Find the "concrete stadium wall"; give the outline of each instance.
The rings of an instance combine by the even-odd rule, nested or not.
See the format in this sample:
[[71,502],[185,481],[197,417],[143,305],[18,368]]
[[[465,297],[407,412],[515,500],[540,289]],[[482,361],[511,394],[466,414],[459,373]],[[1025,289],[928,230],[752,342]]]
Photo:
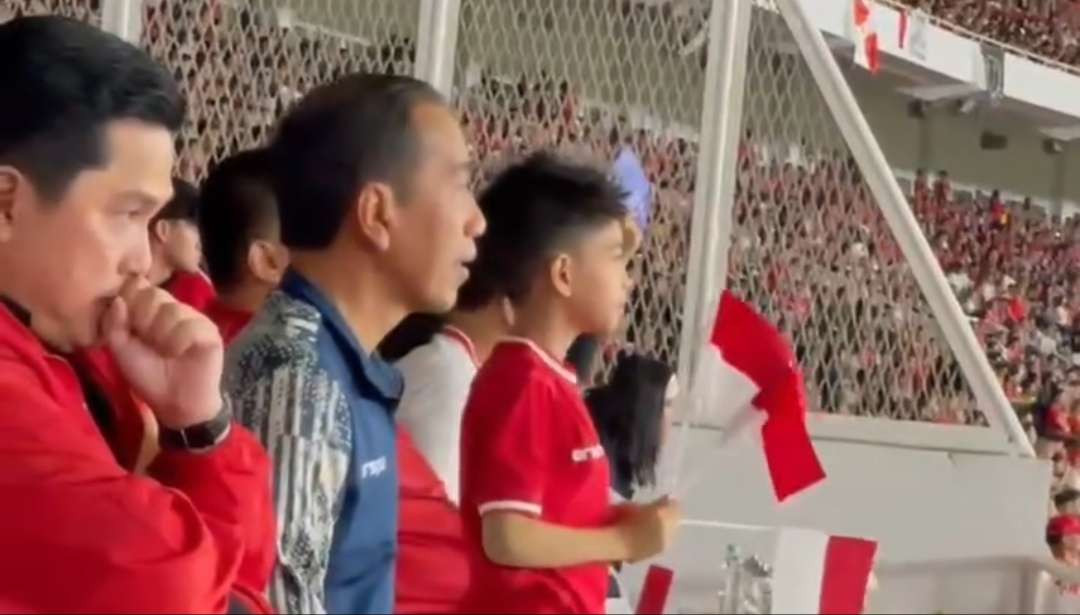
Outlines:
[[[1016,196],[1030,196],[1049,205],[1060,199],[1070,204],[1066,208],[1073,211],[1080,202],[1080,147],[1067,144],[1061,155],[1051,156],[1042,151],[1044,136],[1037,132],[1036,126],[1002,112],[975,112],[969,115],[959,115],[946,108],[932,109],[923,120],[908,116],[909,98],[897,92],[890,84],[877,82],[862,70],[848,70],[849,82],[872,129],[891,165],[909,172],[922,167],[932,171],[947,169],[955,183],[991,190],[995,188]],[[1008,137],[1008,148],[994,151],[981,149],[979,141],[981,133],[988,130]],[[1064,181],[1058,184],[1056,176],[1058,163],[1064,165]]]
[[[698,428],[691,431],[690,465],[709,468],[707,480],[696,485],[682,501],[686,518],[752,525],[783,526],[816,529],[832,534],[867,537],[880,541],[876,572],[880,586],[871,599],[869,612],[892,613],[970,612],[1004,613],[1021,611],[1028,586],[1018,559],[1048,556],[1042,535],[1046,520],[1050,474],[1047,462],[994,455],[953,453],[823,440],[814,442],[829,477],[822,484],[780,506],[775,504],[759,448],[752,442],[736,443],[725,450],[714,450],[718,432]],[[685,574],[711,574],[716,570],[702,570],[701,561],[680,559],[678,545],[664,562]],[[642,565],[626,573],[631,592],[639,587]],[[744,539],[734,530],[727,538],[736,544]]]

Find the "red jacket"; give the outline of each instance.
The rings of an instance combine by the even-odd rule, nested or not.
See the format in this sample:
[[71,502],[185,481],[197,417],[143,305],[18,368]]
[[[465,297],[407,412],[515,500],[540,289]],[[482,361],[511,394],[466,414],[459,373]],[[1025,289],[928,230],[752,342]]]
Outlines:
[[399,425],[397,437],[400,487],[398,547],[395,590],[395,613],[462,613],[462,601],[469,586],[470,570],[460,511],[449,499],[442,483],[426,460],[413,443],[407,431]]
[[145,446],[143,411],[107,358],[99,354],[77,359],[108,399],[114,422],[112,442],[106,440],[91,414],[77,372],[64,358],[48,353],[34,335],[4,307],[0,309],[0,459],[0,612],[224,612],[232,600],[255,612],[270,612],[264,595],[274,558],[274,529],[269,490],[269,464],[264,452],[249,433],[235,427],[225,442],[207,455],[162,450],[149,468],[150,478],[129,471],[140,455],[130,449]]

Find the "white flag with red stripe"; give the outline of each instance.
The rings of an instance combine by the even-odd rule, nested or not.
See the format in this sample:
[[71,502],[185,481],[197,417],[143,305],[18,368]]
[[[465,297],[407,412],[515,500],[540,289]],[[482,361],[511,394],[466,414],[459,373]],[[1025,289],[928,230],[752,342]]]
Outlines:
[[802,375],[793,352],[777,329],[728,290],[721,297],[710,341],[697,367],[691,393],[699,412],[725,430],[725,442],[743,433],[759,436],[775,495],[780,502],[826,478],[811,441],[805,421],[806,409],[805,389]]
[[853,0],[854,49],[854,59],[855,63],[865,68],[873,74],[878,72],[880,68],[880,52],[879,41],[873,17],[873,2],[869,0]]
[[802,530],[783,530],[775,555],[772,608],[774,613],[817,613],[821,615],[864,613],[869,589],[873,589],[874,580],[872,572],[877,549],[876,541],[841,536],[830,536],[819,532]]

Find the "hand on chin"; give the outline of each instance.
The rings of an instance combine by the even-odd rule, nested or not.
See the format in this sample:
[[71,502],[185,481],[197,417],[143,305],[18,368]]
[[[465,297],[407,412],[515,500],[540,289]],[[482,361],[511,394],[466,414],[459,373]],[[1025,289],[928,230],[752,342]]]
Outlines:
[[143,278],[131,278],[111,302],[102,319],[102,335],[118,366],[131,386],[150,406],[161,424],[176,429],[207,421],[221,410],[220,381],[223,364],[223,344],[216,326],[206,317],[192,308],[177,301],[167,292],[150,284]]

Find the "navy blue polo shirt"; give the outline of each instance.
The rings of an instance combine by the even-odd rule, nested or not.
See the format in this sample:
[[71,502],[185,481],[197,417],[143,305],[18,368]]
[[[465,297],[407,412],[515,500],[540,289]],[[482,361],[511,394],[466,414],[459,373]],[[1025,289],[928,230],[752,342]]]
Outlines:
[[300,274],[291,271],[244,333],[228,350],[224,387],[239,421],[251,429],[265,445],[274,464],[275,500],[280,532],[279,563],[271,583],[270,600],[281,612],[388,613],[393,611],[398,509],[398,479],[394,411],[402,392],[402,377],[392,366],[365,350],[328,297]]

